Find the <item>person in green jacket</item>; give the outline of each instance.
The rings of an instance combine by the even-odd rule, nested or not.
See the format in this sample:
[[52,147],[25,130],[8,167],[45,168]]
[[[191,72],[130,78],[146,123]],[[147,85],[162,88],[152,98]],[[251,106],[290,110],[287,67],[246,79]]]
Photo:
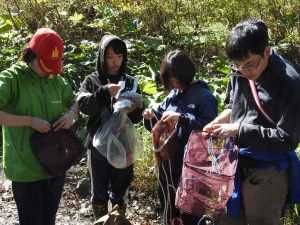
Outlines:
[[48,175],[43,169],[33,153],[29,143],[30,135],[35,131],[45,133],[53,129],[56,131],[60,129],[68,129],[72,124],[78,112],[78,107],[71,87],[64,78],[55,75],[62,74],[62,64],[63,42],[56,32],[48,28],[40,28],[35,33],[28,44],[22,51],[22,62],[18,62],[0,73],[0,125],[2,126],[3,142],[3,166],[6,177],[12,181],[12,188],[18,211],[20,225],[51,225],[55,224],[55,218],[64,185],[65,176],[55,177]]

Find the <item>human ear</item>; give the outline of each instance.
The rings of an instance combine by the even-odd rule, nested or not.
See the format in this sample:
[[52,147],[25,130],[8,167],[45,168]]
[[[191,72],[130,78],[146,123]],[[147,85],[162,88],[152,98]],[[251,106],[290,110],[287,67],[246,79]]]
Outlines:
[[264,53],[266,58],[270,56],[271,51],[271,47],[269,46],[267,46],[264,51]]

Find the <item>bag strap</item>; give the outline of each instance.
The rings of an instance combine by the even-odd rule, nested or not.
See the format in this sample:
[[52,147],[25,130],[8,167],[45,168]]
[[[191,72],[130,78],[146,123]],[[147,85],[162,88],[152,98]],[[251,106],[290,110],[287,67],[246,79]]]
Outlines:
[[253,96],[256,104],[258,107],[258,108],[260,111],[264,116],[271,124],[276,125],[276,124],[273,119],[269,116],[263,108],[259,99],[256,88],[255,84],[253,80],[248,80],[251,90]]

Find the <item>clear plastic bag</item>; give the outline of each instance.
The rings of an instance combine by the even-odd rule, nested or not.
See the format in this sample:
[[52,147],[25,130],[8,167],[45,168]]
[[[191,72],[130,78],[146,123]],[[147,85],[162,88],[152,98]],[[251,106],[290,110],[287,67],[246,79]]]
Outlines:
[[93,139],[93,145],[103,156],[107,158],[108,162],[116,168],[125,168],[131,165],[139,156],[143,148],[142,142],[140,141],[139,134],[137,130],[132,123],[128,117],[125,111],[121,110],[114,113],[110,118],[104,125],[104,126],[99,128],[96,132]]
[[121,99],[123,100],[119,100],[113,105],[114,111],[115,112],[123,110],[128,110],[133,107],[134,107],[133,102],[131,100],[127,99]]

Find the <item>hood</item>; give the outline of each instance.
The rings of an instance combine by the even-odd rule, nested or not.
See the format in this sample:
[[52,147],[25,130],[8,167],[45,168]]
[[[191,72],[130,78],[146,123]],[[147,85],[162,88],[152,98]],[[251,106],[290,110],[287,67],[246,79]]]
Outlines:
[[102,82],[107,83],[106,81],[108,78],[107,71],[106,73],[105,58],[105,53],[109,44],[113,41],[118,41],[123,44],[124,44],[126,50],[126,54],[123,57],[123,62],[120,69],[120,73],[118,77],[117,76],[117,80],[120,80],[121,77],[125,75],[126,66],[127,58],[127,50],[125,42],[118,37],[114,35],[105,35],[101,38],[99,50],[98,57],[96,65],[96,70],[98,74],[99,78]]

